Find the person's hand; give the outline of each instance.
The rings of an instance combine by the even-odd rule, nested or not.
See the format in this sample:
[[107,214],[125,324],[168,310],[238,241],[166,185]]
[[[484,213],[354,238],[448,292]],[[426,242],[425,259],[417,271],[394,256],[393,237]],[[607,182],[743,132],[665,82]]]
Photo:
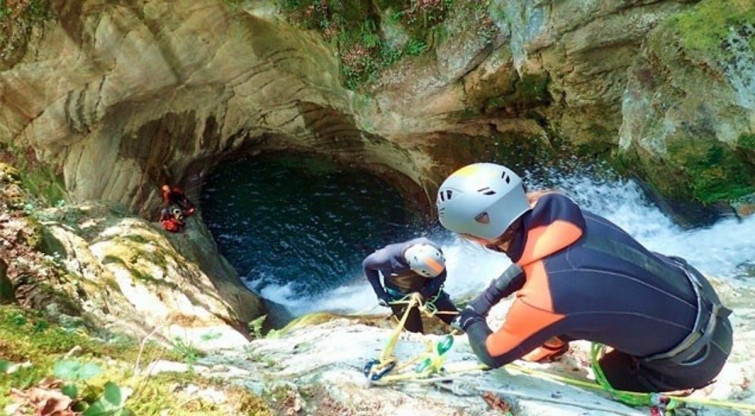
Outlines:
[[471,306],[467,306],[461,310],[451,323],[452,328],[466,332],[468,327],[475,322],[484,321],[485,318]]
[[393,300],[386,296],[387,297],[382,297],[378,299],[378,302],[379,306],[386,307],[390,307],[390,305],[391,301]]

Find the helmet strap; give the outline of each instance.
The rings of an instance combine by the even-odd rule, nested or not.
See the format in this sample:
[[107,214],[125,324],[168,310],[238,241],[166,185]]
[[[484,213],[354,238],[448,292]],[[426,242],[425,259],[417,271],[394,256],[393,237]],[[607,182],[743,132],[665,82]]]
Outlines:
[[[492,249],[496,251],[506,251],[509,247],[510,243],[514,238],[518,234],[522,227],[522,221],[521,217],[515,220],[504,232],[501,236],[494,240],[488,245],[485,247]],[[503,245],[505,249],[501,248]]]

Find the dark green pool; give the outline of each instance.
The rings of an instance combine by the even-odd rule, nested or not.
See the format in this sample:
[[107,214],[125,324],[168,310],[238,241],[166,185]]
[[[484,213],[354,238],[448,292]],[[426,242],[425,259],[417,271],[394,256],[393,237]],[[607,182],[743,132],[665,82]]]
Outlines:
[[365,256],[383,245],[414,236],[423,226],[417,216],[403,208],[400,195],[380,179],[359,171],[346,170],[314,158],[293,156],[267,156],[221,166],[208,178],[201,200],[203,216],[222,253],[234,267],[250,289],[259,294],[267,294],[272,297],[311,297],[361,278],[361,261]]

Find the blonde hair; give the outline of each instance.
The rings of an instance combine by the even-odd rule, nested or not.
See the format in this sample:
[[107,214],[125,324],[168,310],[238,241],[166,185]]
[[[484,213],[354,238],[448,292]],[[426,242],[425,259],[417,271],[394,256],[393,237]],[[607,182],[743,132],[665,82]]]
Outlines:
[[534,206],[541,197],[548,194],[560,192],[554,188],[548,188],[546,189],[529,192],[526,194],[528,201],[531,206]]

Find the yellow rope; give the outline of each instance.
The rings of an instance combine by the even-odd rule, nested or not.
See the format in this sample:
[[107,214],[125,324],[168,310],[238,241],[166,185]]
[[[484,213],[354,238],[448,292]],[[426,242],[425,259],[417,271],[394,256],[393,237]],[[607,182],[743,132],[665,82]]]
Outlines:
[[[582,387],[607,392],[620,401],[631,406],[650,406],[659,404],[660,399],[667,399],[669,407],[674,407],[673,402],[679,402],[737,410],[755,411],[755,405],[718,400],[699,398],[695,398],[658,393],[642,393],[613,389],[610,385],[597,362],[604,349],[604,345],[595,343],[591,347],[592,368],[596,378],[596,382],[585,381],[531,369],[512,363],[506,365],[505,368],[537,377],[550,379],[578,387]],[[398,381],[421,380],[443,371],[444,374],[484,370],[490,368],[483,364],[479,364],[455,370],[451,370],[442,367],[444,360],[436,353],[435,360],[421,372],[387,375],[374,382],[374,384],[383,385]],[[418,306],[422,312],[429,313],[425,306],[433,303],[423,305],[420,295],[415,292],[390,304],[399,304],[404,303],[408,305],[399,323],[387,343],[380,360],[381,367],[397,360],[392,354],[401,332],[408,317],[409,312],[414,306]],[[399,366],[402,370],[410,364],[433,355],[431,350],[411,359]],[[433,311],[431,307],[429,314],[433,316],[438,310]]]
[[[650,406],[658,404],[660,399],[667,399],[669,402],[668,406],[673,407],[673,402],[678,402],[738,410],[755,411],[755,405],[728,401],[688,397],[659,393],[643,393],[604,388],[599,382],[592,382],[559,375],[529,368],[513,363],[505,365],[506,369],[536,377],[557,381],[570,385],[609,393],[624,403],[633,406]],[[490,368],[483,364],[472,364],[466,363],[454,366],[453,364],[444,366],[442,361],[437,361],[421,372],[387,375],[374,383],[378,385],[386,385],[393,382],[410,381],[439,381],[439,377],[430,379],[433,374],[440,374],[440,379],[448,380],[452,379],[451,374],[486,370]],[[416,362],[425,356],[420,355],[409,361]]]
[[632,400],[636,403],[634,406],[650,406],[656,404],[658,399],[667,399],[671,402],[675,401],[679,402],[739,410],[755,411],[755,405],[745,403],[699,398],[686,397],[660,393],[643,393],[611,389],[607,389],[597,382],[591,382],[558,375],[528,368],[512,363],[505,365],[506,369],[509,369],[537,377],[550,379],[574,386],[611,393],[621,401],[624,402],[621,398]]
[[[395,346],[404,327],[405,323],[408,318],[410,310],[420,301],[419,296],[412,295],[407,303],[409,303],[402,317],[388,341],[381,356],[380,361],[381,365],[387,362],[395,360],[392,356]],[[397,301],[396,303],[402,302],[404,301]]]

